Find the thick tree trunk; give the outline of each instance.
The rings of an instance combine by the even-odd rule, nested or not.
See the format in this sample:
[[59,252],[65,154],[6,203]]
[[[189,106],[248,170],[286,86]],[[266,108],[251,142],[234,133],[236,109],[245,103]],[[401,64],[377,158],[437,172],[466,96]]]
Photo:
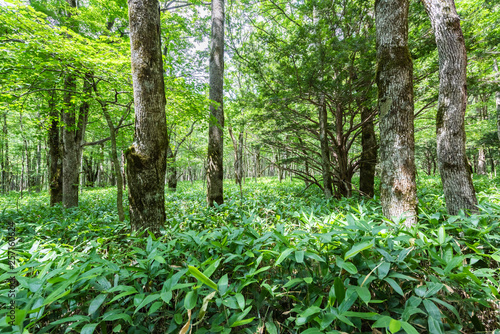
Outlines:
[[102,110],[108,125],[109,130],[110,134],[111,144],[111,158],[113,161],[115,172],[116,177],[117,199],[117,209],[119,221],[124,221],[123,198],[123,181],[122,174],[120,166],[121,166],[120,162],[118,158],[116,140],[116,130],[112,121],[111,117],[107,111],[105,106],[102,106]]
[[223,203],[223,133],[224,122],[223,101],[224,58],[224,20],[225,16],[224,9],[224,0],[212,0],[212,25],[211,36],[210,59],[210,86],[209,99],[216,103],[211,103],[210,108],[209,136],[208,151],[207,190],[207,200],[208,206],[213,206],[215,201],[219,205]]
[[328,137],[327,132],[327,110],[323,95],[321,98],[321,105],[318,110],[319,116],[319,136],[321,152],[321,162],[323,181],[324,189],[323,189],[326,200],[327,199],[331,198],[333,194],[333,185],[331,169],[330,152]]
[[50,206],[53,206],[58,203],[62,203],[63,197],[63,184],[62,180],[63,168],[62,160],[63,162],[62,142],[60,136],[61,130],[59,124],[59,113],[56,109],[55,102],[55,92],[51,92],[51,95],[49,99],[49,123],[50,125],[48,131],[49,158],[48,175],[50,202]]
[[160,19],[159,4],[157,0],[128,0],[129,12],[132,70],[135,111],[135,127],[134,142],[126,152],[131,228],[138,231],[143,231],[148,228],[153,234],[158,235],[166,220],[164,196],[166,164],[167,133],[165,109],[165,97],[160,37]]
[[384,215],[390,219],[406,218],[405,225],[410,226],[417,222],[417,204],[415,176],[416,172],[414,156],[414,128],[413,79],[413,69],[411,57],[408,48],[408,0],[376,0],[375,5],[377,50],[377,69],[378,103],[380,115],[380,127],[381,201]]
[[438,107],[436,124],[438,165],[440,171],[447,208],[449,214],[456,215],[462,209],[476,210],[477,202],[475,191],[472,181],[471,172],[468,166],[465,145],[466,137],[464,123],[467,99],[466,80],[466,67],[467,63],[465,43],[455,5],[453,0],[423,0],[424,5],[430,19],[435,35],[439,58],[439,75],[440,81]]
[[362,149],[360,165],[360,190],[361,194],[373,198],[374,192],[375,168],[377,160],[377,147],[373,116],[373,111],[367,108],[363,107],[361,112],[362,126],[362,136],[361,140],[362,144]]

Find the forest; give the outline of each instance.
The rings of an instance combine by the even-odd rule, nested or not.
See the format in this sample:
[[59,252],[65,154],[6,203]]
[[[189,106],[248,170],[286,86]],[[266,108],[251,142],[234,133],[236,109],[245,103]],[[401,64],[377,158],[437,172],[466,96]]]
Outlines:
[[51,333],[192,333],[419,334],[500,333],[500,174],[500,2],[489,0],[0,0],[0,333],[36,334]]

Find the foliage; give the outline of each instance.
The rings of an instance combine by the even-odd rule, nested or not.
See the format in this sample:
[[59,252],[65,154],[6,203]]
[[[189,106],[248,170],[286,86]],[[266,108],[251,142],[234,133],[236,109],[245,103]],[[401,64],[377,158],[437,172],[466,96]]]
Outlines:
[[[32,195],[18,201],[15,192],[0,198],[0,204],[6,208],[1,215],[1,221],[15,221],[19,238],[16,245],[16,277],[20,284],[17,290],[17,330],[21,333],[73,332],[184,333],[232,332],[253,333],[265,329],[269,333],[346,333],[375,332],[396,333],[401,329],[408,333],[428,332],[443,333],[478,332],[498,328],[500,238],[498,234],[500,219],[499,180],[477,179],[481,212],[476,215],[446,216],[436,178],[420,177],[420,224],[410,231],[383,218],[378,200],[345,199],[325,201],[319,192],[303,189],[303,183],[260,179],[258,183],[247,181],[243,199],[235,186],[230,188],[226,204],[210,209],[205,207],[203,186],[199,183],[180,183],[178,192],[166,194],[168,227],[160,239],[129,234],[126,224],[118,222],[114,207],[114,189],[85,191],[80,210],[64,210],[60,207],[48,208],[46,195]],[[3,234],[1,244],[1,267],[7,271],[7,245]],[[6,310],[2,310],[0,325],[5,333],[10,331],[5,322]],[[7,285],[1,284],[3,303]],[[9,276],[1,274],[2,282]]]

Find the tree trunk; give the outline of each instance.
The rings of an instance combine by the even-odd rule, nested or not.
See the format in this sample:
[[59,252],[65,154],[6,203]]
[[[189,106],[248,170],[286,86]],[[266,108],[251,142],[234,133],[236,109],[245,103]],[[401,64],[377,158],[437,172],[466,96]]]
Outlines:
[[168,144],[167,149],[167,166],[168,190],[172,192],[176,192],[178,178],[177,173],[177,168],[175,164],[176,162],[176,157],[175,152],[171,149],[170,144]]
[[164,196],[166,164],[167,133],[165,109],[165,97],[160,36],[160,19],[159,4],[157,0],[129,0],[129,11],[132,71],[135,109],[135,125],[134,142],[126,152],[130,218],[131,228],[137,231],[143,231],[148,228],[153,234],[158,235],[166,220]]
[[62,160],[63,162],[62,142],[60,136],[61,130],[59,124],[59,117],[60,115],[57,110],[55,104],[55,92],[51,92],[49,100],[49,123],[50,125],[48,131],[49,158],[48,175],[50,202],[50,206],[53,206],[58,203],[62,203],[63,197],[63,184],[62,180],[63,168]]
[[[496,107],[497,121],[497,132],[498,138],[500,141],[500,91],[497,91],[495,94]],[[497,77],[500,77],[500,72],[498,66],[497,60],[495,58],[494,63],[494,69],[497,74]]]
[[405,225],[410,226],[417,223],[416,170],[414,156],[414,132],[413,77],[413,67],[411,58],[408,48],[408,0],[376,0],[375,5],[377,50],[377,68],[378,104],[380,115],[380,134],[381,138],[380,147],[381,177],[381,201],[384,215],[390,219],[406,218]]
[[321,163],[325,198],[328,199],[332,197],[333,191],[333,184],[331,172],[331,168],[330,153],[328,137],[327,132],[327,110],[324,98],[324,96],[321,96],[320,102],[321,105],[318,110],[319,116],[319,136],[321,151]]
[[36,192],[40,192],[42,188],[42,178],[41,159],[41,153],[42,149],[41,138],[39,138],[37,146],[36,157],[36,167],[35,186],[35,190]]
[[377,146],[373,118],[373,111],[367,108],[363,107],[361,112],[362,124],[362,149],[360,165],[360,191],[364,196],[373,197],[374,193],[375,168],[377,160]]
[[[63,133],[63,205],[67,208],[78,206],[78,201],[79,179],[81,160],[82,149],[81,145],[84,137],[90,105],[87,100],[82,101],[79,109],[78,118],[77,117],[75,106],[71,101],[72,94],[66,91],[64,98],[65,110],[63,114],[63,123],[64,121]],[[66,89],[70,91],[76,90],[76,79],[71,75],[66,78],[65,85]],[[90,75],[87,75],[84,80],[83,90],[84,94],[84,99],[87,98],[86,94],[89,94],[91,89],[90,82]]]
[[486,160],[485,151],[483,147],[480,147],[478,151],[478,161],[477,174],[482,175],[486,175]]
[[430,19],[435,36],[439,58],[439,75],[440,81],[438,106],[436,124],[438,164],[442,182],[448,213],[455,216],[461,209],[476,210],[477,202],[475,191],[467,161],[465,145],[466,137],[464,123],[467,99],[466,82],[466,67],[467,63],[465,43],[455,5],[453,0],[423,0],[424,5]]
[[211,36],[210,59],[210,86],[209,99],[214,102],[210,105],[209,137],[208,150],[207,191],[207,200],[208,206],[213,206],[214,202],[220,205],[223,201],[223,129],[224,125],[223,96],[224,60],[224,20],[225,16],[224,9],[224,0],[212,0],[212,21]]
[[111,147],[111,158],[113,161],[115,172],[117,183],[116,181],[117,195],[117,209],[119,221],[124,221],[123,198],[123,181],[121,169],[120,167],[121,165],[119,161],[116,146],[116,130],[113,123],[111,117],[103,104],[102,110],[108,125],[110,133]]

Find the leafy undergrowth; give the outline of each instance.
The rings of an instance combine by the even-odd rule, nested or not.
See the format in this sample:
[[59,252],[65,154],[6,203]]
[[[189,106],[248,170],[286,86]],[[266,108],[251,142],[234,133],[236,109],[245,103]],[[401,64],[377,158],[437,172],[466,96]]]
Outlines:
[[[205,208],[202,183],[181,183],[177,193],[166,193],[167,228],[161,238],[155,240],[148,235],[130,235],[126,223],[119,223],[114,209],[114,189],[85,190],[79,209],[66,210],[46,207],[47,195],[34,194],[21,199],[15,194],[0,198],[0,205],[7,208],[0,215],[1,222],[15,222],[17,235],[15,276],[20,285],[16,290],[16,318],[14,327],[7,325],[8,307],[0,312],[0,332],[7,333],[283,333],[476,333],[499,329],[500,196],[497,187],[500,180],[475,179],[480,203],[480,214],[447,216],[437,178],[423,178],[419,185],[420,224],[410,230],[383,218],[378,200],[358,198],[326,201],[313,188],[303,192],[303,184],[264,179],[247,181],[242,200],[236,187],[226,184],[226,204],[214,209]],[[3,273],[0,277],[2,305],[9,305],[7,228],[2,225],[0,264]]]

